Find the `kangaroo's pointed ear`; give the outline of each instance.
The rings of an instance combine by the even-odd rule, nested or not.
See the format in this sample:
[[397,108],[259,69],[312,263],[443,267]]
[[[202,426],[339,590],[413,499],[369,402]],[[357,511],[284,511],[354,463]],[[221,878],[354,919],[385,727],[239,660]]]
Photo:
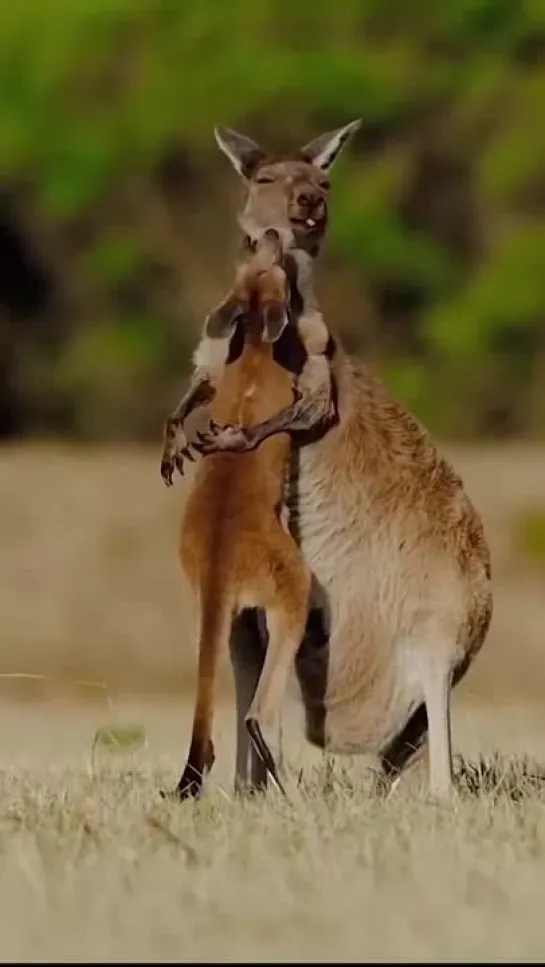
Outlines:
[[249,178],[259,163],[265,159],[266,154],[255,141],[227,127],[218,125],[214,129],[214,134],[220,150],[228,157],[238,174],[245,178]]
[[315,138],[306,144],[301,150],[301,155],[306,159],[324,171],[328,171],[350,139],[360,126],[362,119],[358,119],[334,131],[327,132]]
[[205,319],[204,330],[206,336],[211,339],[225,339],[230,337],[234,333],[237,323],[244,312],[244,307],[238,298],[230,297],[214,309]]
[[282,302],[271,302],[263,308],[263,341],[269,343],[274,343],[279,339],[289,321],[286,309]]

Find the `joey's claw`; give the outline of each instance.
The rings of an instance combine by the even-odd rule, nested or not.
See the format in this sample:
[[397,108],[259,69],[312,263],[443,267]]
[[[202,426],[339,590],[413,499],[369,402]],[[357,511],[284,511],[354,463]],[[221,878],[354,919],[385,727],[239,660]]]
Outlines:
[[181,452],[184,457],[192,462],[195,462],[195,457],[191,450],[189,446],[188,446],[184,448],[183,448]]
[[173,470],[173,465],[171,460],[167,459],[163,459],[161,462],[161,475],[166,486],[172,486],[173,482],[172,478]]

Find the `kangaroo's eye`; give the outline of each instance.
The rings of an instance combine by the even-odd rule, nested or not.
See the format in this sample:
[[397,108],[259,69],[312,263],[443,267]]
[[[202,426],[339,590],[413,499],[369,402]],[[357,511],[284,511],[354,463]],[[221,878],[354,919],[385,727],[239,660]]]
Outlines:
[[255,180],[257,184],[272,184],[275,180],[273,176],[267,175],[259,175]]

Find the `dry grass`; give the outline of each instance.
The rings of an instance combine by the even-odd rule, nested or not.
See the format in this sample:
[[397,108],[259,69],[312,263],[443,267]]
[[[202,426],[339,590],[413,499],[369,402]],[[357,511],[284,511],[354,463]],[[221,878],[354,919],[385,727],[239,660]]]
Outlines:
[[[207,796],[200,804],[175,807],[159,799],[157,788],[175,782],[187,748],[189,708],[155,704],[124,705],[120,693],[189,692],[193,681],[192,611],[176,562],[176,535],[184,487],[168,493],[159,481],[156,451],[118,448],[90,450],[39,446],[0,450],[1,643],[0,671],[45,674],[45,680],[0,679],[3,695],[24,694],[30,702],[0,704],[0,958],[4,960],[195,959],[325,960],[406,959],[540,959],[545,948],[542,903],[545,880],[545,793],[524,770],[525,755],[545,764],[542,700],[545,674],[543,577],[512,543],[512,521],[527,507],[542,506],[545,489],[545,448],[452,450],[452,456],[484,516],[492,547],[496,603],[491,633],[481,657],[455,695],[454,739],[456,750],[473,759],[502,752],[481,770],[463,765],[459,798],[448,808],[427,801],[419,772],[405,779],[388,802],[374,797],[366,760],[337,760],[331,773],[317,754],[302,743],[300,725],[293,722],[286,735],[292,778],[303,769],[302,785],[291,782],[291,804],[272,794],[268,801],[242,802],[231,799],[233,710],[220,710],[216,731],[218,760]],[[111,721],[144,727],[148,746],[130,756],[90,758],[93,734]],[[107,690],[70,685],[71,678],[99,679]],[[70,705],[89,695],[102,704]]]
[[[363,961],[371,959],[540,959],[544,942],[542,899],[545,886],[545,793],[531,785],[517,756],[530,748],[545,758],[545,734],[527,714],[513,708],[507,717],[483,712],[458,712],[455,722],[455,746],[469,755],[476,746],[488,754],[508,727],[511,737],[508,788],[501,788],[502,761],[495,763],[493,780],[477,795],[464,789],[452,805],[440,806],[426,800],[422,777],[416,772],[386,802],[374,797],[365,760],[336,760],[332,770],[298,744],[298,732],[290,729],[289,760],[293,777],[304,767],[302,785],[290,784],[290,804],[273,794],[265,801],[237,801],[231,796],[231,710],[220,711],[218,768],[201,803],[174,806],[158,798],[157,788],[174,783],[185,751],[187,714],[171,707],[119,707],[121,721],[142,721],[148,730],[149,747],[129,759],[101,759],[90,769],[89,748],[93,730],[105,718],[97,708],[27,708],[15,705],[0,707],[0,757],[4,766],[0,781],[0,959],[5,960],[244,960]],[[514,802],[513,785],[523,798]]]

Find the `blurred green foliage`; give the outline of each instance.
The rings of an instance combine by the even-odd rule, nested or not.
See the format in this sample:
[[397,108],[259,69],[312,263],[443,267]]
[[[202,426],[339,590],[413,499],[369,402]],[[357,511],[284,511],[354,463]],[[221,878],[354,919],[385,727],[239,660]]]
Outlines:
[[[334,171],[330,233],[319,271],[328,320],[352,352],[364,354],[435,432],[453,437],[535,435],[545,432],[545,128],[541,122],[545,93],[545,3],[537,0],[261,0],[20,0],[0,5],[0,169],[3,187],[0,205],[0,302],[5,304],[0,382],[4,432],[61,433],[86,437],[160,437],[162,421],[183,383],[201,320],[231,275],[237,181],[215,145],[211,129],[218,122],[239,128],[276,150],[292,148],[324,130],[361,116],[363,128]],[[31,289],[24,263],[30,259],[45,280],[30,307],[17,290]],[[18,234],[20,268],[13,266],[5,226]]]

